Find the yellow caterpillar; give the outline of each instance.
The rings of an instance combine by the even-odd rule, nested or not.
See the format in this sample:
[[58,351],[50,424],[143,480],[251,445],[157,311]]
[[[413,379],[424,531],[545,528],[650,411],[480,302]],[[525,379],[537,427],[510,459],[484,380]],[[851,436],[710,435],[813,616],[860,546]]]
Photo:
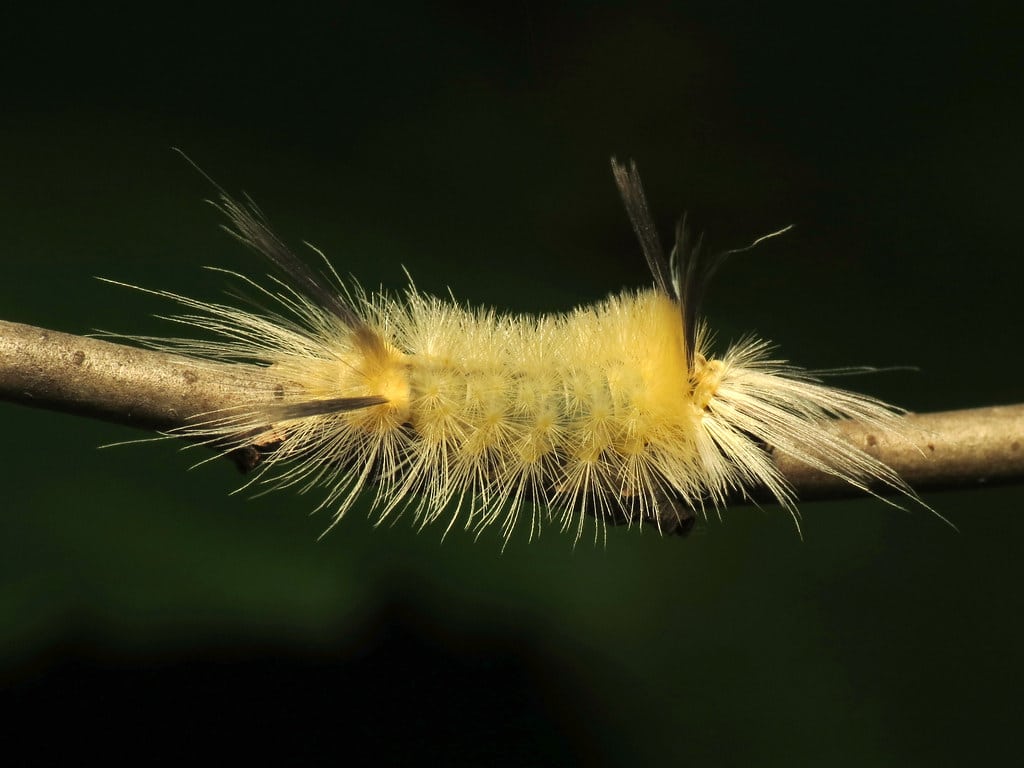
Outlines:
[[879,400],[820,384],[811,374],[770,358],[768,343],[748,337],[714,357],[698,312],[702,291],[727,252],[705,258],[681,221],[669,259],[664,257],[635,167],[613,162],[614,176],[655,281],[653,289],[625,292],[561,315],[519,316],[469,308],[421,294],[411,285],[400,299],[344,286],[328,263],[328,277],[316,273],[273,235],[256,205],[221,193],[219,204],[235,237],[274,263],[288,279],[265,288],[237,275],[277,306],[272,310],[249,310],[158,292],[196,311],[173,319],[214,333],[216,340],[146,339],[147,344],[203,360],[257,362],[278,405],[209,414],[179,432],[225,450],[257,449],[262,461],[254,481],[327,490],[323,503],[340,520],[364,488],[375,488],[374,508],[380,521],[409,506],[422,526],[442,518],[476,532],[498,522],[507,540],[527,509],[531,537],[549,522],[580,537],[588,518],[603,524],[653,522],[664,531],[687,533],[697,517],[756,486],[766,488],[796,519],[795,498],[765,449],[779,450],[864,490],[877,480],[910,496],[914,495],[892,469],[834,435],[827,425],[834,418],[854,418],[884,431],[895,428],[896,411]]

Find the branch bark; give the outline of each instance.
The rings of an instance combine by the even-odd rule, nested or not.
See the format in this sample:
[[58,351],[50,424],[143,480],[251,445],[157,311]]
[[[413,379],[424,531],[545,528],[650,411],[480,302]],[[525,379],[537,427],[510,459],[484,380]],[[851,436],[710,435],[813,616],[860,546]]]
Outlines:
[[195,361],[184,357],[0,320],[0,399],[35,407],[72,413],[150,430],[167,430],[184,425],[189,417],[249,402],[269,403],[271,399],[258,367],[241,364],[209,364],[197,366]]
[[[274,393],[268,390],[260,368],[251,365],[209,363],[197,366],[195,361],[179,356],[0,320],[0,399],[31,406],[88,416],[149,430],[167,430],[184,425],[190,416],[249,403],[273,405]],[[837,422],[835,428],[848,440],[893,468],[917,491],[924,491],[1021,482],[1024,478],[1024,404],[905,416],[909,428],[904,437],[882,434],[856,422]],[[850,485],[780,454],[775,461],[801,500],[839,498],[858,494]],[[243,471],[252,466],[252,457],[235,457]],[[875,490],[885,494],[888,489],[882,485]]]

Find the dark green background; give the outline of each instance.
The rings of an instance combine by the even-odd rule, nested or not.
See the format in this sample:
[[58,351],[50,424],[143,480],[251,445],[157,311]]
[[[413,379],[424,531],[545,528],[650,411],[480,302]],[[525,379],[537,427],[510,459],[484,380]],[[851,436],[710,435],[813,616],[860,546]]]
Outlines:
[[[0,317],[72,332],[170,333],[159,300],[95,281],[97,275],[214,300],[226,283],[202,265],[260,271],[200,201],[211,187],[168,148],[179,145],[227,188],[250,191],[287,239],[313,241],[366,286],[401,290],[406,266],[421,289],[520,311],[560,310],[649,282],[608,171],[609,154],[637,159],[664,231],[684,208],[717,247],[735,246],[791,222],[793,233],[731,263],[718,277],[705,307],[722,343],[752,330],[779,343],[784,356],[807,367],[916,365],[920,368],[842,382],[918,411],[1022,401],[1022,71],[1018,18],[982,4],[907,4],[754,8],[734,3],[609,8],[593,5],[422,3],[379,9],[222,11],[179,3],[132,12],[48,10],[33,18],[0,11],[4,82],[0,115]],[[365,746],[381,761],[500,763],[935,764],[987,763],[1015,749],[1022,715],[1022,488],[926,495],[960,533],[923,511],[899,512],[873,500],[802,505],[804,541],[780,509],[732,509],[687,540],[663,540],[651,531],[612,530],[606,547],[548,531],[535,543],[518,534],[503,553],[497,535],[415,533],[406,521],[376,531],[357,509],[321,541],[328,515],[306,516],[316,500],[283,493],[255,499],[227,495],[241,480],[225,462],[187,471],[199,455],[166,443],[96,449],[140,436],[127,429],[3,404],[0,534],[0,679],[15,732],[42,722],[50,735],[36,749],[190,751],[209,733],[234,757],[284,744],[293,755],[341,760]]]

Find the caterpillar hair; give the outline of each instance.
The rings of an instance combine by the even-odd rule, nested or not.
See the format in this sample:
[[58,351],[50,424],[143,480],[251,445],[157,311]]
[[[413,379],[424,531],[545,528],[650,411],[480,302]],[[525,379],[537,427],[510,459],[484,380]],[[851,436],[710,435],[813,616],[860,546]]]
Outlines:
[[366,489],[373,489],[372,509],[378,523],[409,509],[420,527],[442,519],[476,533],[497,523],[506,541],[526,516],[531,538],[551,523],[579,538],[588,519],[595,521],[595,536],[610,524],[654,523],[662,532],[688,533],[697,519],[721,511],[729,499],[748,497],[755,488],[766,490],[799,523],[795,495],[771,458],[781,452],[868,493],[880,483],[923,505],[893,469],[838,436],[830,425],[837,418],[858,420],[886,433],[897,431],[899,411],[876,399],[825,385],[812,373],[772,358],[768,342],[748,336],[715,355],[699,309],[709,280],[731,251],[707,256],[681,220],[667,259],[657,234],[635,164],[624,165],[612,159],[613,175],[654,280],[653,288],[623,292],[566,313],[528,317],[470,308],[420,293],[411,284],[400,298],[342,282],[321,252],[322,273],[303,262],[271,231],[258,207],[248,198],[236,199],[217,187],[226,230],[281,271],[264,284],[229,272],[261,298],[250,308],[200,301],[164,291],[151,291],[191,310],[169,319],[211,333],[213,338],[138,339],[148,346],[189,356],[196,364],[244,362],[257,364],[261,387],[274,394],[273,406],[244,405],[199,416],[173,434],[215,447],[219,455],[244,450],[259,458],[250,485],[324,490],[319,507],[333,510],[333,527]]

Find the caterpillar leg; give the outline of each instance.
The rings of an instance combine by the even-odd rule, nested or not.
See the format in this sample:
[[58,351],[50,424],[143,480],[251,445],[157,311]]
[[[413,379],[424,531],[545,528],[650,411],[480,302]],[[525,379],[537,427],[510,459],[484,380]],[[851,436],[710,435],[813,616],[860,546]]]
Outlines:
[[622,506],[605,514],[604,521],[610,525],[617,526],[635,524],[639,518],[643,523],[657,527],[662,534],[686,537],[691,533],[697,523],[697,515],[693,508],[684,501],[672,498],[661,492],[655,494],[657,511],[656,517],[649,512],[640,513],[634,508],[630,508],[625,500]]

